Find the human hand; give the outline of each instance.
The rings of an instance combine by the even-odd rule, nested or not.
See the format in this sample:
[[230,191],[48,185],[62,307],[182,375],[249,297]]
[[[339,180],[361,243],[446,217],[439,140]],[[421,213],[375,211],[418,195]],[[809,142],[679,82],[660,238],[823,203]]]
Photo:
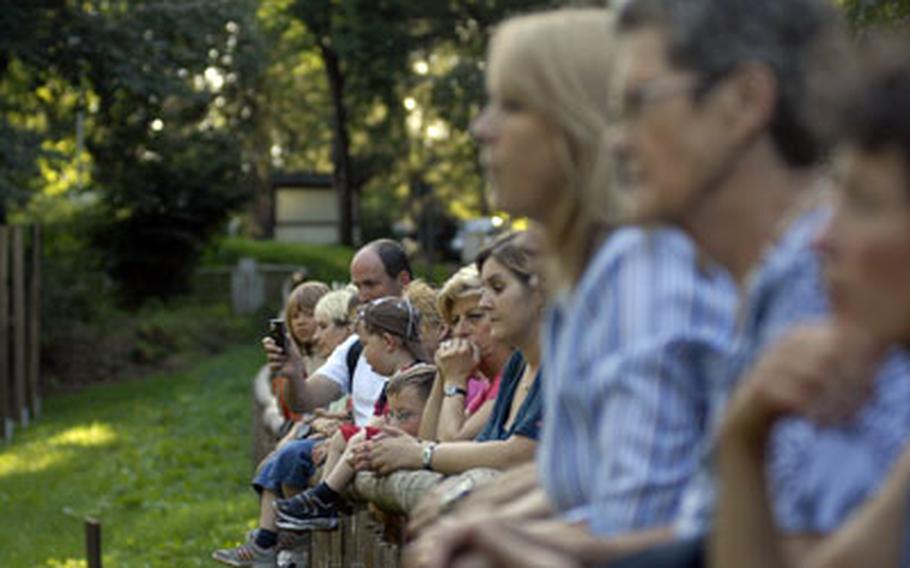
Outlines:
[[279,347],[271,337],[264,337],[261,342],[266,354],[268,366],[273,375],[282,375],[290,378],[305,377],[305,368],[303,359],[294,341],[286,341],[286,350]]
[[464,388],[468,379],[477,367],[480,361],[480,355],[479,348],[470,340],[462,338],[455,338],[443,342],[436,351],[435,360],[438,369],[446,384],[450,384]]
[[313,446],[311,453],[311,458],[313,465],[317,467],[323,464],[327,456],[327,445],[323,440]]
[[369,464],[369,468],[381,476],[403,469],[420,469],[422,465],[422,456],[423,448],[420,442],[398,429],[386,426],[382,426],[383,433],[360,446],[360,459]]
[[783,416],[798,414],[823,424],[838,422],[848,418],[864,403],[873,389],[874,371],[884,351],[884,347],[863,331],[842,322],[827,321],[820,323],[801,326],[789,332],[763,354],[736,392],[729,406],[724,420],[723,431],[725,435],[763,446],[772,425]]
[[326,438],[330,438],[338,429],[341,423],[340,421],[328,418],[315,418],[311,424],[311,429],[315,432]]
[[515,528],[501,522],[476,520],[471,522],[440,522],[432,531],[425,534],[406,548],[403,562],[407,568],[434,568],[448,566],[482,566],[514,568],[576,568],[582,565],[569,555],[535,542]]

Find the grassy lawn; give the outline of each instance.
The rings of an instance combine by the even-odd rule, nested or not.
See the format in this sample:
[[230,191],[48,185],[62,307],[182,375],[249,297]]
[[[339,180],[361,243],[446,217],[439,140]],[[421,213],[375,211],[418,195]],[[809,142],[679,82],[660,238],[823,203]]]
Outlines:
[[183,372],[109,385],[92,386],[75,394],[57,396],[45,401],[44,418],[26,430],[17,431],[12,445],[0,445],[0,567],[85,566],[83,519],[88,514],[101,519],[104,565],[117,567],[214,566],[209,557],[212,548],[235,542],[253,525],[258,507],[248,484],[251,473],[251,380],[262,361],[261,350],[254,344],[196,361]]

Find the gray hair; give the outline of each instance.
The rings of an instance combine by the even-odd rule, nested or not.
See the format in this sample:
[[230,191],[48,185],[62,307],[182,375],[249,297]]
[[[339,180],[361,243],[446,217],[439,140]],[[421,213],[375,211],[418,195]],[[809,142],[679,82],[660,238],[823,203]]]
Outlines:
[[828,0],[630,0],[620,3],[617,23],[620,33],[648,27],[657,27],[667,35],[669,61],[673,66],[695,72],[702,80],[697,96],[703,95],[717,81],[743,63],[758,62],[767,65],[777,80],[778,100],[769,127],[770,133],[780,154],[792,166],[808,166],[818,160],[824,150],[807,115],[810,96],[808,78],[820,44],[841,30],[835,7]]

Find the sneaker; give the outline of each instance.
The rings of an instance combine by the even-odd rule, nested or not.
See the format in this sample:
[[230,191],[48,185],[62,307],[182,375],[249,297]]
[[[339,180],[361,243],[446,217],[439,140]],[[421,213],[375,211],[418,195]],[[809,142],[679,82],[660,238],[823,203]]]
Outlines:
[[275,568],[277,565],[277,556],[278,548],[277,546],[266,549],[259,547],[255,542],[256,531],[254,530],[247,534],[247,541],[237,547],[215,550],[212,554],[212,558],[217,561],[227,565],[237,567],[260,568]]
[[276,524],[278,528],[292,531],[315,530],[331,530],[337,528],[339,522],[338,517],[338,511],[333,507],[325,504],[309,489],[288,499],[278,499],[273,503],[277,513]]

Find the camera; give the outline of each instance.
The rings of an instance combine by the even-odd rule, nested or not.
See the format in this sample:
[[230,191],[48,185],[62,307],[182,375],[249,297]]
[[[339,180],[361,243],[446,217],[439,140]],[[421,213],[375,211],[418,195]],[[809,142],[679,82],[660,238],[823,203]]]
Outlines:
[[268,334],[282,350],[286,350],[286,328],[284,320],[280,318],[274,318],[269,320],[269,330]]

